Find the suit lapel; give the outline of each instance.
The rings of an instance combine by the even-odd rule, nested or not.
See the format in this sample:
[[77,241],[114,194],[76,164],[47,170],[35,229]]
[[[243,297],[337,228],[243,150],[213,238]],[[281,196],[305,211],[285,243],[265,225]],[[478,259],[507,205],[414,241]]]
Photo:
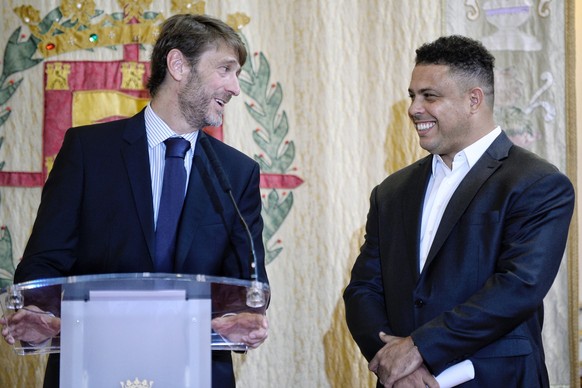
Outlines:
[[410,273],[414,273],[418,278],[419,270],[419,261],[420,231],[422,220],[422,214],[424,199],[431,172],[432,164],[432,155],[431,155],[419,161],[418,168],[422,171],[410,174],[417,179],[412,182],[409,189],[405,191],[402,202],[402,218],[401,223],[405,232],[406,240],[414,250],[413,255],[410,256],[416,259],[408,261],[412,267]]
[[123,137],[126,142],[126,146],[121,150],[133,194],[133,198],[137,211],[139,220],[147,245],[152,261],[154,257],[154,228],[151,183],[147,137],[145,126],[144,114],[143,110],[132,118],[128,120],[126,126],[123,130]]
[[502,165],[503,161],[507,156],[512,144],[503,131],[496,139],[468,173],[454,193],[447,206],[432,244],[426,262],[426,267],[428,267],[448,237],[452,230],[466,210],[469,205],[481,187],[494,172]]
[[180,224],[178,229],[175,264],[175,271],[180,272],[191,248],[195,233],[200,224],[201,220],[205,219],[207,213],[213,209],[218,213],[222,215],[224,209],[213,180],[210,173],[211,170],[208,159],[202,148],[198,143],[203,136],[208,136],[201,130],[197,139],[188,186],[181,217]]

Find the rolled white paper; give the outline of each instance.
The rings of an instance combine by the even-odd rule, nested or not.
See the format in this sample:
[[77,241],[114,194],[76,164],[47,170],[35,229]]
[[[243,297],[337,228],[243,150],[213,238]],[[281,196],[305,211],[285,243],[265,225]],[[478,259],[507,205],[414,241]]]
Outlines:
[[465,382],[473,379],[475,375],[473,364],[470,360],[465,360],[448,368],[439,374],[436,379],[440,386],[440,388],[451,388]]

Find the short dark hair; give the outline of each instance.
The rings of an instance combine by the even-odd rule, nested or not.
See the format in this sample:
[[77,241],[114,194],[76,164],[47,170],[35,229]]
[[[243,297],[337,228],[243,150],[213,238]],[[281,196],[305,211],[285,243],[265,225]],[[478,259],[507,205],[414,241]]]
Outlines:
[[241,38],[232,28],[222,21],[206,15],[180,14],[169,17],[162,25],[160,34],[154,46],[151,56],[151,74],[147,86],[152,97],[155,95],[165,78],[167,70],[167,56],[170,50],[177,49],[181,51],[187,59],[189,66],[195,68],[202,54],[210,47],[217,47],[223,44],[237,52],[239,64],[243,66],[247,57],[247,51]]
[[427,65],[431,64],[448,66],[453,73],[460,76],[466,84],[477,82],[478,85],[482,88],[491,107],[493,107],[494,95],[494,67],[495,57],[478,41],[464,36],[456,35],[452,35],[439,38],[433,42],[424,44],[416,50],[416,54],[415,65]]

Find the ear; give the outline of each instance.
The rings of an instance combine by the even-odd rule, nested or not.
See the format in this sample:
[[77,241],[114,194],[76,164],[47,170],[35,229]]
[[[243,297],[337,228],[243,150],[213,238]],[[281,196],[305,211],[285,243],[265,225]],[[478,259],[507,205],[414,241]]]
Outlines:
[[167,62],[167,67],[169,75],[176,81],[180,81],[184,79],[189,70],[188,62],[180,50],[176,49],[173,49],[168,52],[166,60]]
[[473,112],[478,110],[481,106],[481,105],[485,103],[484,100],[485,96],[483,90],[477,87],[472,89],[469,92],[469,98],[470,110]]

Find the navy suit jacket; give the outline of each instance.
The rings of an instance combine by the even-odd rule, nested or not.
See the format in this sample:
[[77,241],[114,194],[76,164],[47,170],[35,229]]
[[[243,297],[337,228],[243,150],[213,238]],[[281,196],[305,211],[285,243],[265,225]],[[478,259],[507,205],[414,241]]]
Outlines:
[[377,336],[380,331],[399,337],[411,336],[431,372],[436,375],[453,364],[469,358],[475,366],[476,378],[463,386],[544,387],[549,386],[542,343],[543,300],[555,278],[563,255],[574,204],[574,190],[568,178],[546,161],[515,145],[502,133],[473,167],[454,193],[444,213],[423,271],[419,274],[419,240],[424,197],[431,173],[432,155],[391,175],[372,191],[366,229],[365,242],[353,268],[351,279],[344,293],[348,327],[365,357],[370,360],[384,344]]
[[[148,148],[143,111],[131,118],[102,124],[73,128],[67,131],[61,148],[44,188],[36,220],[22,259],[15,272],[15,283],[36,279],[76,275],[112,273],[153,272],[154,240],[155,235]],[[246,234],[226,193],[222,190],[202,147],[197,144],[178,232],[174,272],[249,279],[250,274],[250,248]],[[211,143],[232,186],[232,193],[245,220],[251,229],[258,261],[259,280],[266,282],[267,276],[265,271],[258,164],[240,152],[209,136]],[[229,356],[214,354],[212,359],[221,358],[225,361],[225,376],[213,376],[213,380],[233,379]],[[213,362],[213,375],[218,367]],[[206,135],[202,131],[197,139]]]

